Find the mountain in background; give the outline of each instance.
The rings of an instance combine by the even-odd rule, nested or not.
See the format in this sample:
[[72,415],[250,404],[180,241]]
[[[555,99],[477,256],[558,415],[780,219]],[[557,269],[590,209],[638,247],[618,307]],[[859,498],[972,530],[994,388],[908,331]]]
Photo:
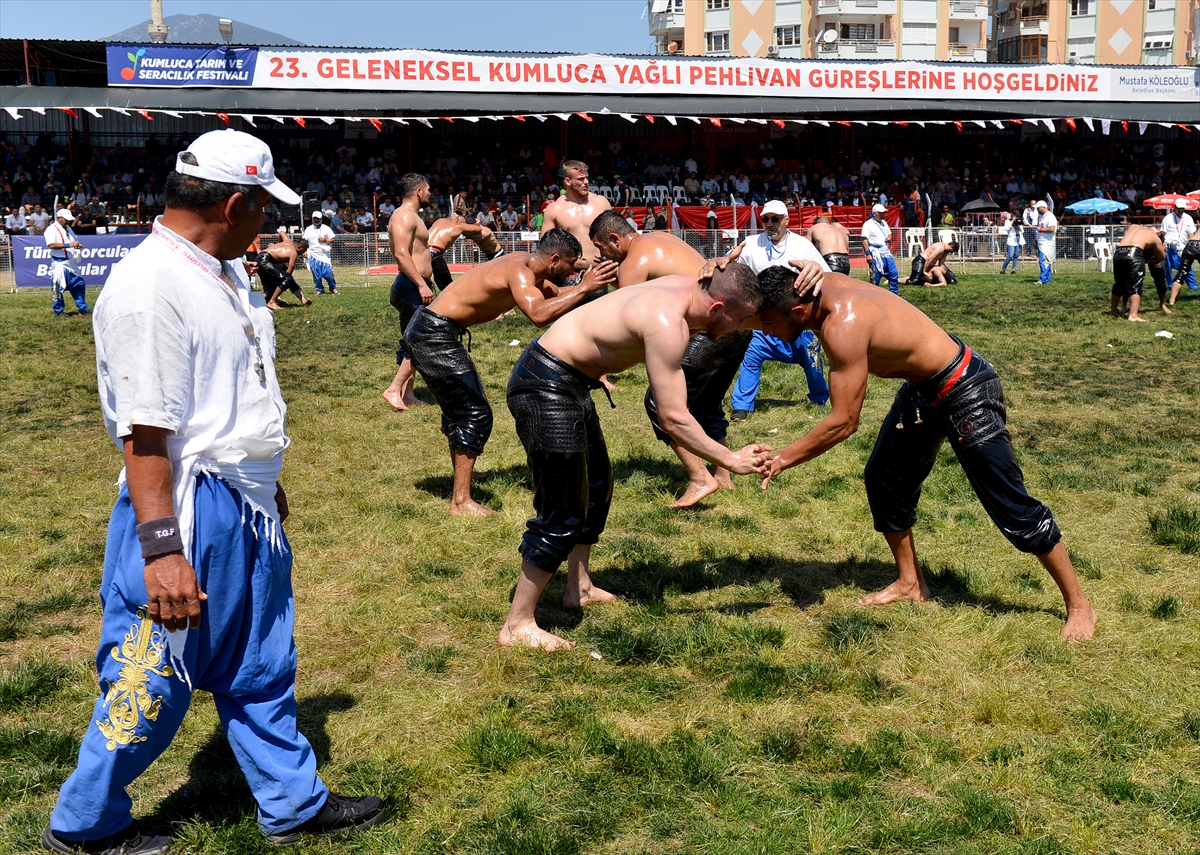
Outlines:
[[[169,26],[168,44],[188,43],[209,44],[222,44],[223,40],[220,35],[217,16],[208,14],[188,15],[179,14],[166,17],[164,22]],[[302,45],[303,43],[276,33],[234,20],[233,25],[233,44],[244,45]],[[139,24],[104,38],[105,42],[149,43],[148,31],[150,19]]]

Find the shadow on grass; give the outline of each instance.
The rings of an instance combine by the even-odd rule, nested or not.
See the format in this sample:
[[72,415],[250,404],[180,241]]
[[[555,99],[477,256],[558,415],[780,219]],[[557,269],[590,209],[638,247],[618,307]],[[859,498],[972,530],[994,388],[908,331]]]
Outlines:
[[[777,580],[781,590],[797,607],[804,608],[823,603],[826,591],[845,586],[852,586],[871,593],[896,580],[894,564],[872,559],[851,558],[836,563],[795,561],[769,555],[752,554],[744,558],[728,558],[716,561],[698,560],[672,565],[651,561],[636,561],[627,566],[597,572],[593,577],[596,584],[628,599],[643,603],[661,602],[667,592],[688,594],[735,585],[754,585],[766,580]],[[994,615],[1010,613],[1044,613],[1062,617],[1061,612],[1008,602],[989,594],[973,590],[970,574],[954,568],[943,567],[926,573],[934,600],[945,606],[972,606]],[[759,603],[743,603],[729,608],[739,611],[753,611],[763,606]]]
[[[203,821],[222,823],[237,823],[255,814],[255,802],[222,728],[218,727],[206,743],[198,750],[189,767],[189,778],[181,787],[160,802],[152,815],[144,820],[149,827],[156,827],[175,822]],[[299,699],[297,706],[298,728],[311,745],[319,768],[331,757],[331,743],[327,730],[327,720],[333,714],[351,709],[357,702],[352,695],[337,692]]]

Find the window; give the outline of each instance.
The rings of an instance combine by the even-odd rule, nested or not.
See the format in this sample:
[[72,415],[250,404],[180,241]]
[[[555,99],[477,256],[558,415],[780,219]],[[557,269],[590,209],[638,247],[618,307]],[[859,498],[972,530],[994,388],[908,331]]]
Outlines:
[[730,35],[727,30],[722,32],[706,32],[706,53],[727,53],[730,49]]
[[684,11],[684,0],[673,0],[673,5],[674,11],[678,13]]
[[1090,13],[1090,0],[1071,0],[1071,9],[1070,13],[1072,17],[1083,16],[1088,16]]
[[708,11],[728,9],[730,6],[730,0],[707,0],[706,7]]
[[1048,37],[1044,35],[1035,35],[1001,40],[997,43],[996,54],[996,61],[1003,63],[1020,63],[1045,62],[1047,55],[1047,45]]
[[843,23],[841,26],[840,39],[848,41],[873,41],[875,38],[875,24],[849,24]]
[[803,33],[803,26],[786,26],[776,28],[776,45],[781,46],[785,46],[802,45]]
[[1020,9],[1020,16],[1022,20],[1030,20],[1048,18],[1048,2],[1041,2],[1029,6],[1025,6]]
[[1148,10],[1153,11],[1156,7],[1156,0],[1148,0]]
[[948,27],[948,41],[952,44],[960,44],[960,28],[956,26]]

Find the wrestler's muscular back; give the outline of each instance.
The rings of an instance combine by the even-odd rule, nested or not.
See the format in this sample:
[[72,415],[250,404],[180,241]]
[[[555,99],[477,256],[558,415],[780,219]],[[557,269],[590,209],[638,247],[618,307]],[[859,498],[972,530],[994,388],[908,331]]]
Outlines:
[[817,223],[812,226],[807,236],[822,255],[826,255],[830,253],[837,253],[848,254],[850,235],[848,230],[839,224],[825,223]]
[[462,225],[446,218],[442,218],[435,221],[428,229],[426,241],[428,246],[435,247],[444,252],[450,249],[462,233]]
[[928,379],[949,364],[958,353],[958,345],[937,324],[905,300],[882,289],[870,287],[843,275],[826,273],[823,281],[820,310],[825,316],[815,331],[835,368],[838,362],[850,362],[866,348],[869,373],[882,377],[895,377],[917,382]]
[[431,258],[428,247],[428,231],[422,218],[414,211],[399,207],[389,221],[388,228],[393,255],[399,260],[398,252],[406,250],[416,266],[417,273],[425,280],[431,279],[433,274]]
[[618,279],[618,287],[624,287],[671,275],[696,276],[706,260],[696,250],[679,238],[667,232],[653,232],[636,237],[631,244],[629,253],[621,264]]
[[677,350],[676,358],[681,358],[690,335],[685,317],[696,282],[695,274],[688,276],[670,276],[633,288],[620,289],[575,310],[557,320],[540,340],[541,347],[595,379],[606,373],[615,373],[645,361],[647,338],[651,338],[650,347],[660,346]]
[[[453,287],[442,291],[430,306],[430,310],[466,328],[489,321],[516,307],[512,289],[514,281],[523,277],[532,284],[535,275],[527,266],[531,253],[508,253],[498,259],[477,266],[456,280]],[[558,293],[552,284],[545,283],[542,291]]]
[[543,234],[552,228],[560,228],[569,232],[579,240],[583,250],[581,261],[585,261],[589,264],[594,263],[599,257],[598,251],[592,243],[589,234],[590,226],[595,218],[612,206],[603,196],[589,193],[584,201],[571,201],[565,194],[546,208],[542,230]]

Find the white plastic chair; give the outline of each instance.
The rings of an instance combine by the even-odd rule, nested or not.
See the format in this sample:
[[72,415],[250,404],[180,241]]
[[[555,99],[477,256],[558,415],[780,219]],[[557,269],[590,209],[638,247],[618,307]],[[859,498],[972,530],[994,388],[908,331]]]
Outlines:
[[911,258],[924,251],[923,237],[924,230],[919,227],[910,227],[905,230],[905,235],[907,246],[907,255]]
[[594,191],[601,195],[611,203],[614,201],[615,195],[610,185],[601,185]]
[[630,200],[631,204],[639,205],[643,203],[642,195],[638,188],[632,185],[627,185],[629,188]]
[[958,236],[956,230],[946,229],[940,229],[938,232],[938,241],[946,243],[958,241]]
[[1089,238],[1089,242],[1093,242],[1094,253],[1092,257],[1098,261],[1100,272],[1106,272],[1108,264],[1112,257],[1111,248],[1107,237],[1101,237],[1093,239]]
[[679,203],[686,202],[687,198],[685,188],[677,184],[672,191],[672,198],[674,202]]

